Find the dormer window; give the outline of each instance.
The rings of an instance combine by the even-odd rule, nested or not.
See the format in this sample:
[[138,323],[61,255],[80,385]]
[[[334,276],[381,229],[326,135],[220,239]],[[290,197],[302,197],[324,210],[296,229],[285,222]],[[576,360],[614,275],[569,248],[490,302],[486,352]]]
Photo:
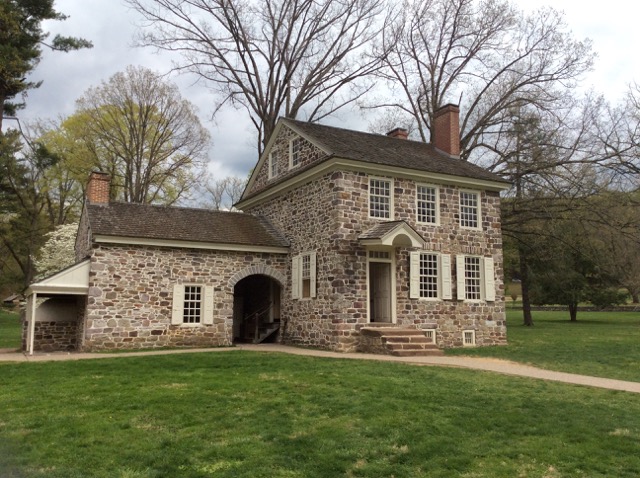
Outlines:
[[302,159],[301,157],[303,142],[302,138],[296,137],[290,141],[290,168],[295,168],[301,163]]

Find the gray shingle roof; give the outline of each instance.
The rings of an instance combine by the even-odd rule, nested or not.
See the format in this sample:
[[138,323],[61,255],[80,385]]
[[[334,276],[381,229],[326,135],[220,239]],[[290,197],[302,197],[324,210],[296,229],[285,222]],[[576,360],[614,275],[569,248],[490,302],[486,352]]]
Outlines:
[[358,239],[380,239],[388,233],[394,230],[395,228],[404,224],[410,227],[406,222],[401,220],[399,221],[393,221],[383,222],[375,225],[368,230],[362,233],[358,237]]
[[249,214],[201,209],[113,202],[105,205],[87,204],[87,210],[90,227],[94,235],[119,236],[137,238],[187,241],[211,243],[276,247],[288,247],[288,242],[266,218]]
[[343,129],[324,125],[283,118],[282,122],[320,146],[330,153],[328,157],[335,157],[376,164],[428,172],[505,183],[509,183],[505,179],[478,166],[461,159],[453,158],[439,151],[431,144],[416,141],[394,138],[383,135]]

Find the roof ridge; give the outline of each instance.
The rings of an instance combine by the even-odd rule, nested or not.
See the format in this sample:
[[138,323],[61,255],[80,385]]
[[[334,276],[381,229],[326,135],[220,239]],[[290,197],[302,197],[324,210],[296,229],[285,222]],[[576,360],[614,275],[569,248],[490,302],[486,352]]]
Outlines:
[[88,203],[89,205],[103,207],[113,205],[119,205],[135,207],[151,207],[159,209],[167,209],[176,210],[205,212],[225,214],[234,214],[246,216],[249,215],[242,211],[232,211],[212,209],[205,207],[195,207],[160,204],[144,203],[137,203],[122,201],[111,201],[106,204],[96,204]]

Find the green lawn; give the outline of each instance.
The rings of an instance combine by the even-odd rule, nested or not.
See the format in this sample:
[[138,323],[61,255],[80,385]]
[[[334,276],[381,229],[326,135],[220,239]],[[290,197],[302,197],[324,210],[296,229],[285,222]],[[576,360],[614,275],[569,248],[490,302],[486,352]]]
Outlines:
[[533,311],[534,327],[526,327],[522,326],[522,314],[520,310],[507,309],[507,321],[508,347],[485,347],[448,350],[446,354],[496,357],[531,364],[546,369],[634,381],[640,381],[640,312],[578,312],[578,322],[569,322],[568,312]]
[[635,477],[640,476],[640,395],[465,370],[386,363],[230,351],[226,352],[65,362],[0,364],[0,476],[7,477],[113,478],[166,477],[408,477]]
[[10,312],[0,308],[0,349],[7,348],[20,348],[21,344],[21,325],[18,313]]

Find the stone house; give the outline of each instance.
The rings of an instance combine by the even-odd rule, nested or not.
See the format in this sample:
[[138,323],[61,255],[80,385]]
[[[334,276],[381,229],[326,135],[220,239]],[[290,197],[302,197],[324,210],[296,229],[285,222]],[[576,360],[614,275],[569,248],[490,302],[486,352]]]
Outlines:
[[[364,350],[401,354],[436,348],[506,343],[499,193],[509,186],[502,178],[459,158],[459,109],[450,104],[437,111],[433,144],[410,141],[405,130],[397,129],[384,136],[281,118],[236,207],[243,213],[109,202],[109,176],[94,172],[90,179],[76,243],[78,264],[30,287],[24,339],[27,351],[65,349],[89,350],[193,346],[230,346],[236,342],[269,340],[346,352]],[[36,298],[51,297],[38,308]]]

